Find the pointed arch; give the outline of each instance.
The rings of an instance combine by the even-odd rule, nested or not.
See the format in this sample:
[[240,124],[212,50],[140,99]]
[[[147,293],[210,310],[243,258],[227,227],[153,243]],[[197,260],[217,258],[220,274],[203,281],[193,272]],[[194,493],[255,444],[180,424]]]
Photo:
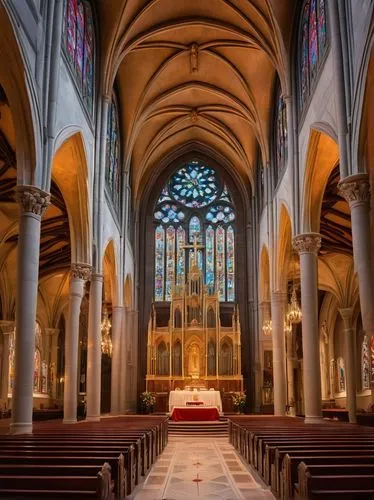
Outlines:
[[104,286],[104,298],[106,302],[110,302],[112,305],[117,305],[119,300],[118,281],[118,270],[116,254],[114,241],[110,240],[107,244],[104,251],[103,258]]
[[275,285],[276,289],[285,292],[287,289],[287,280],[292,250],[292,226],[290,217],[287,209],[283,203],[282,203],[280,212],[277,245],[277,264],[275,272]]
[[82,134],[78,131],[66,138],[67,131],[63,131],[60,138],[56,138],[56,144],[60,143],[62,137],[66,137],[55,153],[52,164],[52,178],[56,183],[62,195],[66,205],[70,227],[71,241],[71,257],[73,263],[91,263],[92,234],[88,168],[85,143]]
[[264,301],[270,301],[270,266],[268,248],[264,245],[262,248],[260,258],[260,265],[259,288],[259,301],[260,303]]
[[329,176],[339,160],[339,151],[337,143],[329,136],[325,133],[316,130],[312,128],[309,138],[306,160],[306,164],[304,176],[302,201],[303,199],[302,214],[302,220],[301,222],[302,232],[319,232],[320,226],[321,206],[325,189]]

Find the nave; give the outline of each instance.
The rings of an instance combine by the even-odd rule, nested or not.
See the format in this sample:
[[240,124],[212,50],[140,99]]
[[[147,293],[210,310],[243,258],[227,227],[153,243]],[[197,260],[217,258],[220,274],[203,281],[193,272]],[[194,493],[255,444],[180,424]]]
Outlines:
[[300,418],[246,415],[230,416],[228,420],[228,432],[218,435],[215,424],[211,422],[190,423],[187,431],[184,423],[169,436],[168,419],[164,416],[133,415],[102,418],[101,422],[81,422],[72,426],[59,421],[36,422],[33,435],[27,437],[7,434],[6,420],[0,422],[0,497],[21,500],[29,498],[84,500],[195,500],[200,499],[211,500],[278,499],[282,500],[331,499],[374,499],[374,429],[340,422],[327,421],[310,426]]

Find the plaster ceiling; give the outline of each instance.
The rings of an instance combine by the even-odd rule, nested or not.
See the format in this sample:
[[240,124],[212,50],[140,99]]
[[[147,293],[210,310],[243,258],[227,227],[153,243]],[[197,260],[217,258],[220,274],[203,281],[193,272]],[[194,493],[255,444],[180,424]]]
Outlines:
[[286,56],[290,42],[295,6],[295,0],[112,0],[110,10],[105,0],[98,0],[104,80],[104,92],[109,95],[114,81],[117,85],[120,100],[125,170],[131,169],[135,199],[150,171],[167,155],[187,143],[204,144],[223,156],[234,166],[244,182],[252,182],[259,149],[265,163],[268,159],[270,116],[275,75],[279,74],[283,90],[287,91],[286,73]]

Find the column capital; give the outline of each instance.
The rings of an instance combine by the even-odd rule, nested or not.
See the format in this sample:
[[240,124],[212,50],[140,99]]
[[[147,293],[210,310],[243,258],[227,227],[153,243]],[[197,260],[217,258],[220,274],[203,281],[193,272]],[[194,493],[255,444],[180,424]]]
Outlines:
[[23,213],[31,213],[40,217],[41,217],[50,204],[50,194],[34,186],[24,185],[18,185],[16,188],[16,199],[20,206]]
[[351,307],[347,307],[349,308],[339,308],[339,312],[344,322],[345,329],[349,329],[352,328],[352,322],[353,312],[353,308]]
[[15,323],[14,321],[0,320],[0,331],[1,331],[3,335],[8,335],[12,333],[13,333],[15,327]]
[[85,281],[89,280],[91,275],[91,266],[87,264],[81,263],[75,263],[71,265],[71,277],[74,279],[79,279]]
[[109,94],[104,94],[103,96],[103,100],[106,104],[110,104],[112,100],[112,96]]
[[125,310],[125,306],[121,306],[117,305],[116,306],[112,306],[112,312],[116,311],[117,312],[121,312]]
[[294,237],[293,242],[293,248],[299,255],[307,253],[318,254],[319,250],[321,246],[321,235],[318,233],[314,233],[309,233],[300,234]]
[[360,173],[346,177],[338,184],[338,191],[341,196],[348,202],[351,209],[357,206],[364,205],[369,205],[370,197],[370,185],[369,178],[368,174],[364,173]]
[[271,302],[274,302],[285,303],[287,299],[287,293],[280,291],[272,291],[271,294]]
[[90,278],[91,282],[94,281],[99,281],[103,282],[104,278],[104,275],[100,273],[94,272],[93,271]]
[[52,336],[56,335],[57,337],[58,335],[60,330],[57,328],[46,328],[44,329],[46,334]]

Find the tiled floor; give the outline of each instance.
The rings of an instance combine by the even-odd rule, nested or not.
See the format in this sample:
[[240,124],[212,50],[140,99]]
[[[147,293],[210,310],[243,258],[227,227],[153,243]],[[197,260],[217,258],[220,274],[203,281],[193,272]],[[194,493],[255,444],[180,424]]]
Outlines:
[[135,500],[214,500],[275,499],[270,491],[255,479],[255,473],[246,466],[234,449],[228,442],[227,438],[181,437],[170,437],[168,445],[153,467],[143,483],[137,487],[130,499]]

